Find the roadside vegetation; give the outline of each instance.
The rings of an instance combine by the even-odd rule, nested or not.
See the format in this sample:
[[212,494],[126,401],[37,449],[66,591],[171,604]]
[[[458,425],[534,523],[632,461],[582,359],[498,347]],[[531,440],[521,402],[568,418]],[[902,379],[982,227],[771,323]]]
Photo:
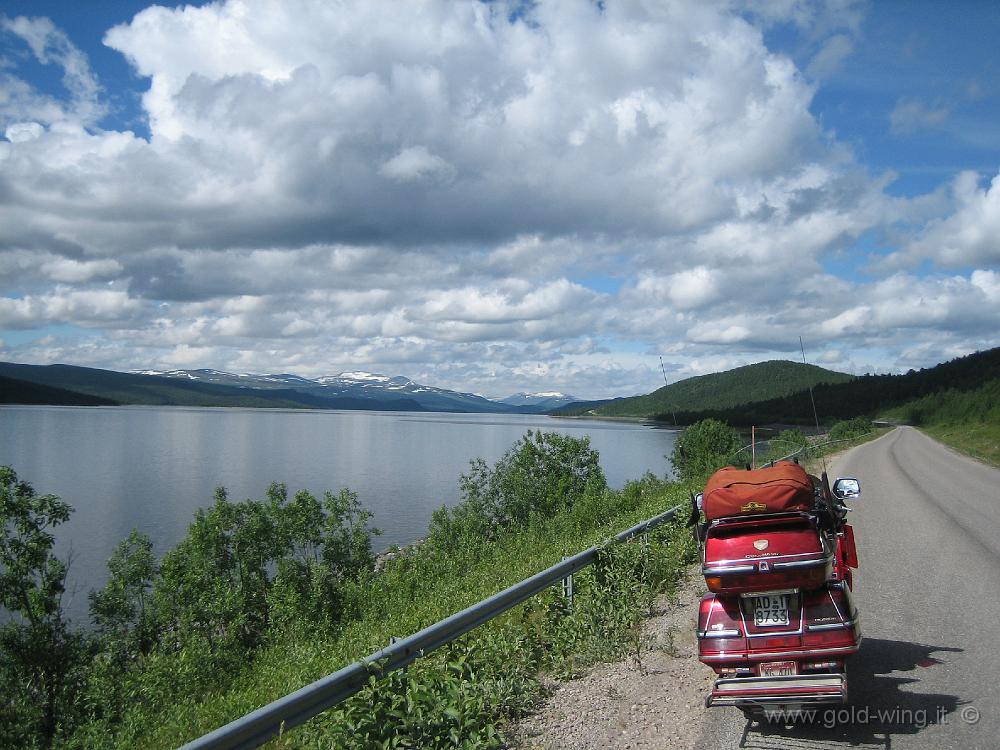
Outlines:
[[[134,531],[110,556],[108,585],[90,595],[92,628],[79,631],[67,622],[60,607],[67,567],[53,555],[53,528],[70,517],[70,505],[50,495],[39,495],[8,467],[0,469],[3,533],[0,539],[0,599],[6,624],[0,627],[0,747],[159,748],[176,746],[302,686],[512,584],[631,525],[686,500],[684,487],[648,475],[618,491],[609,489],[589,442],[550,433],[527,433],[494,466],[475,460],[461,480],[463,503],[435,513],[425,543],[399,554],[375,573],[370,515],[351,492],[288,495],[282,484],[270,485],[263,499],[235,502],[219,489],[211,506],[197,513],[184,540],[159,558],[147,537]],[[659,594],[673,586],[694,554],[690,536],[677,522],[651,531],[644,541],[605,547],[597,564],[576,575],[573,606],[556,587],[386,679],[276,742],[280,747],[500,747],[506,727],[543,695],[540,673],[568,678],[599,660],[643,655],[639,624]]]
[[918,427],[934,438],[960,451],[996,466],[1000,466],[1000,378],[990,380],[978,388],[964,391],[953,389],[943,390],[910,402],[901,407],[887,412],[886,416]]

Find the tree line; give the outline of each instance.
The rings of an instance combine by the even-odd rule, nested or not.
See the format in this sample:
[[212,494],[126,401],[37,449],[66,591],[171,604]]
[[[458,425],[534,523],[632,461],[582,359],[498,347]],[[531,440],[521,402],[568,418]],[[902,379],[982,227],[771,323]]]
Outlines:
[[814,422],[813,402],[821,423],[828,424],[861,416],[875,416],[880,412],[932,394],[948,391],[966,392],[979,388],[987,381],[1000,378],[1000,347],[959,358],[930,368],[899,375],[863,375],[844,383],[815,385],[811,392],[804,390],[784,397],[718,409],[689,410],[656,414],[653,419],[668,423],[692,424],[705,419],[712,419],[738,426],[782,423],[808,425]]

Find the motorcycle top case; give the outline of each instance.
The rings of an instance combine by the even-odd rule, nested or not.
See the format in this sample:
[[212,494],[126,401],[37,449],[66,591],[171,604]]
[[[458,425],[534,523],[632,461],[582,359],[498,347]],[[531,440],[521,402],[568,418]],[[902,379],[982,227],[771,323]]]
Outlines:
[[738,594],[781,589],[798,589],[807,590],[823,586],[832,576],[836,549],[829,538],[821,532],[814,521],[803,514],[790,513],[783,516],[720,520],[709,524],[704,542],[702,571],[710,591],[722,594]]
[[781,462],[773,466],[754,470],[742,470],[731,467],[722,468],[710,477],[703,493],[702,509],[708,521],[726,517],[810,510],[815,504],[815,490],[812,480],[802,467],[792,462]]

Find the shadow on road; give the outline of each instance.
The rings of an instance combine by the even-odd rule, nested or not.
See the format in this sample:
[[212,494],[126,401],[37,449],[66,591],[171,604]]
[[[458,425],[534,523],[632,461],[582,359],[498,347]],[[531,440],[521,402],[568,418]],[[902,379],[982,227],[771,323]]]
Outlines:
[[818,708],[812,716],[805,712],[797,717],[776,716],[773,720],[747,721],[739,747],[776,749],[791,748],[862,747],[891,748],[893,736],[916,734],[931,725],[958,722],[952,715],[962,702],[954,695],[916,693],[911,686],[919,685],[921,670],[940,668],[935,654],[962,651],[957,648],[878,639],[865,639],[858,654],[848,661],[849,702],[845,705]]

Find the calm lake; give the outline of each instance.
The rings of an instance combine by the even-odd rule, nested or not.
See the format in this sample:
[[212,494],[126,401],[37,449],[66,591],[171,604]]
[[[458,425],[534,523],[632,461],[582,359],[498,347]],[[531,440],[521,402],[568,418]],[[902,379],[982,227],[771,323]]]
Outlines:
[[262,497],[270,482],[285,482],[291,493],[304,488],[317,494],[346,487],[358,493],[362,503],[375,513],[374,524],[385,532],[376,541],[377,549],[413,541],[424,534],[433,509],[459,502],[458,479],[473,458],[481,457],[492,463],[529,429],[555,431],[576,437],[589,436],[611,485],[617,488],[649,471],[661,477],[669,471],[668,458],[677,433],[636,423],[558,419],[542,416],[339,411],[301,411],[167,407],[0,407],[0,465],[9,465],[40,494],[53,492],[75,508],[70,521],[57,529],[58,555],[71,558],[69,590],[63,604],[74,619],[87,616],[87,591],[105,585],[107,559],[116,544],[134,527],[150,535],[160,555],[182,538],[196,508],[211,505],[214,488],[224,485],[233,500]]

